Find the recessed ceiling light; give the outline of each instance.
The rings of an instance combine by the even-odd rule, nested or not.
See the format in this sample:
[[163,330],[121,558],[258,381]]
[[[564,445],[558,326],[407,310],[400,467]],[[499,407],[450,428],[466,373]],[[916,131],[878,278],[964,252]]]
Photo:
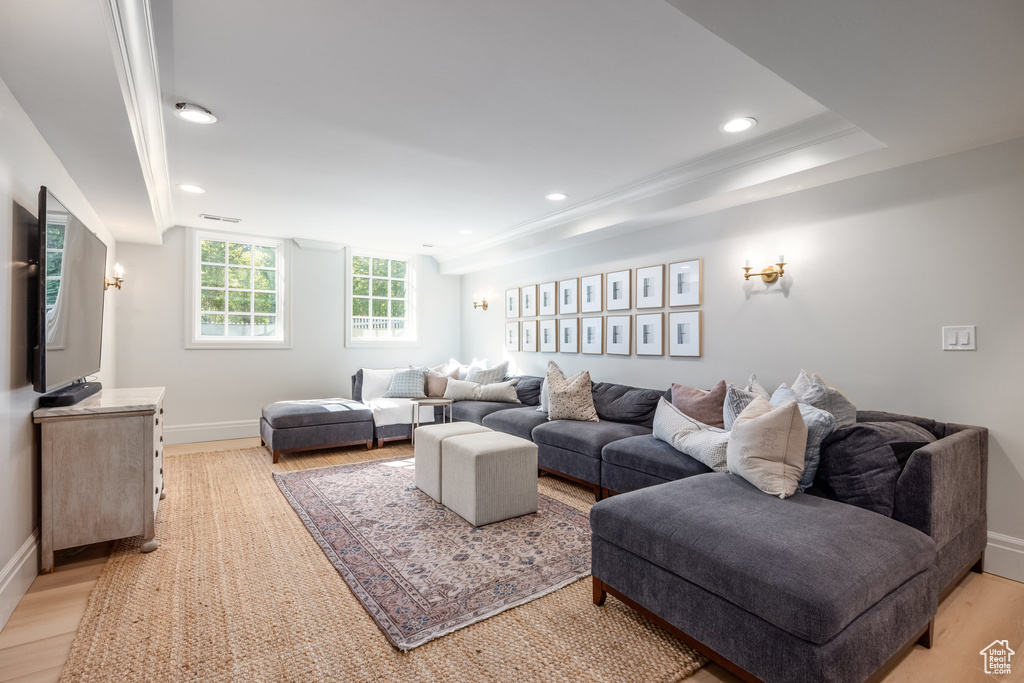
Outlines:
[[545,195],[545,198],[551,201],[561,201],[567,199],[568,195],[564,193],[560,192],[548,193],[550,194]]
[[473,234],[474,231],[471,229],[462,229],[458,230],[459,235],[460,234],[465,235]]
[[721,129],[724,131],[733,133],[746,131],[755,126],[757,122],[754,118],[746,117],[741,118],[736,118],[729,121],[722,125]]
[[191,193],[200,194],[206,193],[206,189],[200,186],[192,184],[178,184],[177,187],[183,191]]
[[436,246],[433,244],[424,243],[424,244],[420,245],[425,248],[433,248]]
[[201,124],[210,124],[216,122],[217,118],[213,115],[211,111],[199,105],[190,103],[177,103],[175,106],[175,114],[180,118],[189,122]]

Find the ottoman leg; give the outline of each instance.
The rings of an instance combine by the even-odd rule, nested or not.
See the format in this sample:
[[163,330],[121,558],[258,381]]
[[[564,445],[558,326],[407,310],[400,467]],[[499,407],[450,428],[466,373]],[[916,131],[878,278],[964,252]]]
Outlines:
[[272,462],[276,465],[279,461],[281,451],[279,450],[274,450],[273,453],[273,458]]

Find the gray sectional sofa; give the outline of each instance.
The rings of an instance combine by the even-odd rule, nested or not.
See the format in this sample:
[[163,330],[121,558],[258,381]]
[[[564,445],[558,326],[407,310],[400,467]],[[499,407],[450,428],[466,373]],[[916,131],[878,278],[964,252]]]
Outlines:
[[716,472],[651,435],[658,400],[670,392],[605,383],[593,384],[593,398],[601,422],[550,421],[537,410],[542,377],[522,377],[516,390],[522,404],[458,401],[453,407],[453,419],[473,422],[536,442],[540,469],[591,486],[598,501],[591,510],[594,603],[601,604],[611,593],[746,681],[811,681],[856,682],[878,678],[916,642],[929,646],[938,602],[969,570],[981,571],[986,541],[987,433],[985,429],[881,412],[859,411],[858,424],[913,424],[929,432],[935,441],[900,453],[899,468],[891,472],[892,504],[881,514],[844,502],[824,483],[784,500],[764,494],[738,476]]

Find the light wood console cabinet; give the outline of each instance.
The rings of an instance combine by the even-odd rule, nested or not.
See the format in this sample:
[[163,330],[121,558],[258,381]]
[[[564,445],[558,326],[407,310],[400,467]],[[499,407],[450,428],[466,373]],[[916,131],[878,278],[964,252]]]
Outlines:
[[105,389],[73,406],[37,409],[33,414],[35,422],[41,425],[41,517],[42,573],[53,572],[53,551],[87,544],[135,536],[143,537],[142,552],[151,552],[159,546],[155,538],[155,520],[160,500],[163,496],[163,407],[164,387],[131,389]]

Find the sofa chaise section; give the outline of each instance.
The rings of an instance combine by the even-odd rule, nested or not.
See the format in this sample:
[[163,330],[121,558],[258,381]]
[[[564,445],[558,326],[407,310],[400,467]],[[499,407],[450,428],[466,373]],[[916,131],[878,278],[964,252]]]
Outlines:
[[745,672],[747,680],[861,682],[904,648],[928,632],[937,607],[938,584],[934,541],[922,532],[881,515],[833,500],[802,494],[783,500],[763,493],[738,476],[713,472],[605,499],[592,508],[594,598],[600,604],[606,590],[668,625],[708,654]]

